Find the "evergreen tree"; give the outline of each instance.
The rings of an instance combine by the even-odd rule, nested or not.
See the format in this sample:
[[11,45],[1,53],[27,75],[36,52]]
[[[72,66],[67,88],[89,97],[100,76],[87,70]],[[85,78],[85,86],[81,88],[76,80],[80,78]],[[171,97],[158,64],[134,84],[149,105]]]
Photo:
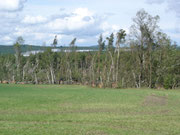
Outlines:
[[58,35],[56,35],[53,41],[53,45],[52,43],[53,47],[56,47],[58,43],[57,36]]
[[108,51],[113,52],[114,50],[114,45],[113,47],[114,41],[114,35],[113,32],[110,36],[110,37],[105,38],[108,40],[108,46],[107,44],[108,48]]
[[99,50],[100,54],[105,48],[105,41],[103,41],[103,37],[102,34],[101,34],[98,41]]

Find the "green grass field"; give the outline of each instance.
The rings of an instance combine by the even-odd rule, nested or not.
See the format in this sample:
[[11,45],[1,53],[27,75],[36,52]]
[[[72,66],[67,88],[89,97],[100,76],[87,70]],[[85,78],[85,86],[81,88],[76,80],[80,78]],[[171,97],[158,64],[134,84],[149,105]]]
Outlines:
[[98,89],[81,86],[35,85],[0,85],[0,135],[180,135],[180,90],[162,90],[162,91],[146,89],[127,89],[123,90],[103,89]]

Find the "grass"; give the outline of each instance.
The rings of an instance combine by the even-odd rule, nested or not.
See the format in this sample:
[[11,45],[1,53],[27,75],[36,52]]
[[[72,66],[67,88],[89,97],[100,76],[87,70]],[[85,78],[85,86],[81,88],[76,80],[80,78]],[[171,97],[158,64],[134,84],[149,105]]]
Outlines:
[[104,89],[95,89],[83,86],[63,86],[53,85],[55,86],[47,85],[4,85],[0,84],[0,135],[180,135],[180,90],[162,90],[162,91],[146,89],[128,89],[124,90]]

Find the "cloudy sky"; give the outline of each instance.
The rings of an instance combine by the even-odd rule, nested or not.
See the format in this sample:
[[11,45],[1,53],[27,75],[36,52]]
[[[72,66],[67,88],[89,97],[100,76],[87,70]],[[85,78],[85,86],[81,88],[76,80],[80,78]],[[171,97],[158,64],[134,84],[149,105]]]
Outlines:
[[102,32],[104,37],[108,36],[111,32],[116,32],[120,29],[125,29],[128,34],[129,28],[132,24],[132,18],[135,17],[137,11],[143,8],[149,13],[154,16],[159,15],[161,19],[159,25],[163,32],[167,33],[173,41],[175,41],[180,44],[180,0],[0,0],[0,44],[7,45],[13,44],[18,36],[22,36],[25,40],[26,44],[42,45],[44,42],[48,45],[51,44],[55,35],[58,35],[58,40],[59,45],[68,45],[71,40],[75,37],[77,37],[77,45],[85,46],[86,45],[96,45],[98,37]]

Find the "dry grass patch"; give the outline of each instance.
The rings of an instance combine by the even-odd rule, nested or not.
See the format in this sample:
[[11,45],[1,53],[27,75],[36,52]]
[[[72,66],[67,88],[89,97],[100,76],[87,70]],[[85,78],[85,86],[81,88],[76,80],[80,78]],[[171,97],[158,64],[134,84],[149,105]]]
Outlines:
[[151,95],[146,97],[143,103],[144,106],[163,106],[167,105],[168,101],[168,97],[166,96],[158,96],[153,94]]

